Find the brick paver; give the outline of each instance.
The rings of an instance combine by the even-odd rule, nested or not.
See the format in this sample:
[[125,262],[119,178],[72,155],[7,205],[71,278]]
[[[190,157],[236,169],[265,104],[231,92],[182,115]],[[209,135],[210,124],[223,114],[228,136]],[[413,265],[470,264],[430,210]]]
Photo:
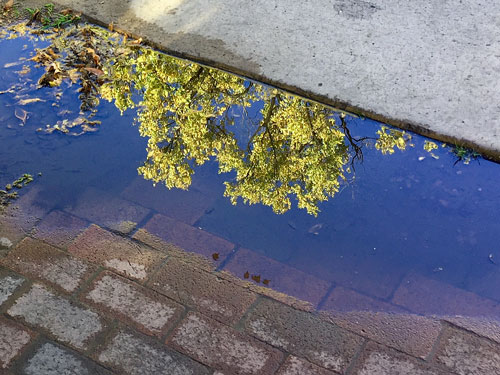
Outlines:
[[0,274],[0,306],[5,302],[24,281],[25,280],[21,277],[9,275],[4,274],[4,275]]
[[441,364],[447,367],[456,374],[463,375],[481,374],[496,375],[500,374],[500,345],[465,331],[449,327],[442,336],[436,354],[436,362]]
[[198,314],[190,313],[175,331],[170,343],[178,350],[213,368],[220,369],[223,373],[236,374],[257,374],[262,375],[273,374],[279,366],[283,354],[277,350],[270,347],[217,322]]
[[148,248],[123,237],[114,234],[95,225],[92,225],[83,233],[69,246],[68,251],[74,255],[85,259],[111,269],[125,276],[139,280],[145,280],[151,272],[153,268],[161,262],[166,257],[162,253],[148,249]]
[[170,257],[165,264],[152,278],[150,284],[151,288],[177,301],[196,309],[213,318],[226,323],[233,323],[239,320],[248,307],[256,300],[256,294],[225,279],[197,267],[192,263],[187,263],[180,259],[175,257]]
[[86,219],[90,221],[108,228],[125,233],[130,232],[140,221],[144,219],[149,212],[149,210],[145,208],[94,188],[88,188],[80,197],[74,207],[68,210],[72,214]]
[[148,289],[108,272],[107,272],[93,282],[91,289],[85,295],[84,300],[92,304],[114,317],[116,317],[132,325],[144,333],[152,335],[160,335],[174,323],[180,316],[184,309],[183,306],[176,303]]
[[289,356],[283,365],[278,372],[277,375],[334,375],[335,373],[325,369],[319,367],[309,362],[304,359],[293,356]]
[[215,253],[219,254],[219,257],[222,261],[234,248],[234,244],[226,240],[216,236],[210,233],[178,221],[166,216],[157,214],[149,220],[144,227],[148,232],[168,242],[178,246],[189,252],[198,253],[210,257]]
[[0,317],[0,369],[4,369],[8,367],[12,360],[21,353],[22,349],[31,341],[33,334],[25,328],[21,327],[20,325],[6,319]]
[[94,312],[74,304],[65,298],[58,296],[51,292],[41,285],[35,283],[31,290],[17,299],[15,304],[8,310],[8,314],[13,317],[21,318],[27,323],[36,327],[44,329],[55,337],[56,339],[69,344],[80,349],[86,348],[90,340],[99,332],[104,328],[104,324],[98,315]]
[[0,263],[18,272],[31,277],[48,282],[60,289],[66,292],[72,292],[78,288],[90,275],[96,271],[97,267],[88,264],[77,258],[71,257],[56,248],[41,241],[30,238],[25,238]]
[[225,269],[240,278],[244,278],[245,272],[260,277],[260,283],[268,279],[268,285],[274,289],[317,305],[325,295],[330,287],[330,283],[303,272],[295,268],[288,266],[252,251],[247,249],[239,249],[236,254],[226,266]]
[[452,375],[440,369],[433,368],[424,362],[389,349],[373,344],[369,344],[358,359],[357,364],[350,373],[353,375],[447,375]]
[[465,290],[457,288],[453,286],[412,273],[405,278],[395,293],[392,301],[396,304],[404,307],[416,313],[430,315],[434,314],[443,316],[454,315],[470,316],[493,317],[500,317],[500,304],[494,301],[486,299]]
[[117,374],[142,375],[199,375],[210,374],[211,372],[203,366],[186,357],[163,346],[151,342],[140,336],[127,332],[120,331],[113,337],[103,350],[97,357],[99,361],[115,370]]
[[21,370],[21,374],[30,375],[68,375],[72,374],[79,375],[111,375],[111,373],[97,364],[73,351],[51,342],[45,342],[39,346],[33,354],[24,362]]
[[354,291],[337,286],[332,292],[323,306],[326,316],[337,325],[378,342],[400,350],[417,357],[425,358],[430,352],[441,330],[441,323],[435,319],[408,313],[399,307],[360,294]]
[[87,222],[67,213],[60,211],[53,211],[46,216],[36,227],[33,231],[32,236],[42,240],[50,244],[61,248],[65,248],[88,226]]
[[245,323],[245,330],[256,337],[272,345],[283,349],[299,357],[303,357],[322,367],[340,372],[346,369],[364,340],[360,337],[325,321],[309,313],[297,310],[275,301],[263,299],[249,315]]
[[169,190],[162,184],[153,186],[152,182],[144,180],[142,177],[138,177],[122,192],[121,196],[128,200],[161,213],[177,219],[188,224],[194,224],[205,212],[212,204],[214,201],[202,193],[190,188],[187,190],[173,189]]

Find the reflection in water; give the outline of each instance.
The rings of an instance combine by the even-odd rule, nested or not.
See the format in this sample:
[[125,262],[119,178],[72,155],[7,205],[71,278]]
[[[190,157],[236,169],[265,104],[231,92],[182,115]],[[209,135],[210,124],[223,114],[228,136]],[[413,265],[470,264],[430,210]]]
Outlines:
[[[164,182],[167,187],[187,189],[190,185],[194,165],[199,166],[214,158],[219,164],[219,173],[234,172],[235,178],[225,183],[225,195],[235,204],[240,196],[248,204],[261,203],[272,207],[275,213],[284,213],[290,209],[292,196],[296,197],[299,207],[314,215],[318,214],[318,203],[334,196],[350,172],[349,161],[354,158],[361,158],[361,145],[367,138],[356,139],[351,136],[343,115],[336,117],[333,109],[251,82],[230,74],[170,57],[149,49],[136,47],[128,49],[110,61],[107,67],[106,83],[101,87],[102,97],[113,101],[121,111],[137,106],[141,135],[148,138],[148,159],[138,172],[146,178],[155,182]],[[411,137],[403,132],[383,127],[375,146],[385,154],[393,153],[396,146],[403,151]],[[235,134],[235,117],[239,117],[238,122],[245,125],[245,134]],[[252,119],[247,109],[258,103],[263,108]],[[136,92],[140,93],[138,101],[134,102]]]
[[[462,314],[470,319],[500,320],[498,225],[500,219],[498,182],[500,175],[498,165],[484,161],[464,165],[477,156],[466,150],[454,147],[454,156],[439,144],[370,121],[343,116],[330,109],[229,74],[165,56],[128,41],[118,44],[122,37],[87,28],[67,29],[61,38],[35,42],[42,49],[30,56],[31,49],[22,50],[28,40],[2,40],[0,95],[0,176],[2,187],[28,172],[36,176],[34,182],[22,190],[16,203],[49,228],[85,220],[125,233],[137,224],[144,230],[190,251],[204,252],[220,267],[261,286],[265,285],[308,301],[322,309],[339,311],[336,322],[354,331],[353,321],[364,321],[405,328],[406,313],[455,317]],[[21,238],[5,231],[6,226],[0,222],[0,237],[9,237],[14,244]],[[172,188],[152,187],[150,182],[137,177],[137,166],[144,177]],[[231,205],[223,193],[235,202],[240,197],[253,205]],[[23,230],[30,231],[36,222],[22,219]],[[374,311],[389,311],[391,319],[370,314]],[[136,116],[142,139],[135,128],[130,126]],[[125,111],[121,118],[114,105]],[[130,223],[125,229],[114,223]],[[74,52],[66,54],[61,50],[68,47]],[[37,69],[33,55],[42,66]]]

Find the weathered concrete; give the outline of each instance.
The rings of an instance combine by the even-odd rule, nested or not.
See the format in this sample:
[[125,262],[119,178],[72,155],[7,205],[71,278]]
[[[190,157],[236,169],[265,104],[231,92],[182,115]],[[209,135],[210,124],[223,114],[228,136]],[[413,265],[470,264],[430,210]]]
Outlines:
[[500,160],[500,3],[494,0],[476,1],[449,0],[441,1],[422,0],[410,2],[399,0],[312,0],[297,2],[274,0],[235,1],[231,0],[81,0],[56,0],[60,5],[76,9],[104,24],[113,22],[116,27],[141,36],[171,53],[188,57],[271,83],[334,105],[444,140],[465,143]]

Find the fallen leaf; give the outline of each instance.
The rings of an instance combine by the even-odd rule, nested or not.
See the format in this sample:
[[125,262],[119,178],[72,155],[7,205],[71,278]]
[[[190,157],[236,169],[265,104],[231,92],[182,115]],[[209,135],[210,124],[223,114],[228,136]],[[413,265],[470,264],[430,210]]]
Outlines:
[[248,271],[246,271],[244,275],[244,278],[247,279],[251,276],[250,275]]
[[112,21],[108,26],[108,28],[112,33],[114,30],[114,25]]
[[69,9],[65,9],[60,12],[60,14],[65,15],[71,14],[73,12],[72,10],[68,8]]
[[88,67],[85,67],[84,69],[91,73],[96,74],[94,75],[100,76],[104,74],[104,72],[100,69]]
[[213,260],[217,261],[219,258],[219,253],[213,253],[212,256]]
[[258,283],[260,283],[261,278],[260,275],[252,275],[251,279],[252,277],[252,281],[253,280]]
[[271,280],[265,279],[263,281],[264,286],[265,285],[269,285],[270,281]]
[[4,10],[6,11],[10,10],[13,6],[14,4],[14,0],[10,0],[6,2],[4,6]]
[[25,105],[37,102],[45,102],[47,101],[39,98],[30,98],[28,99],[22,99],[17,102],[18,105]]

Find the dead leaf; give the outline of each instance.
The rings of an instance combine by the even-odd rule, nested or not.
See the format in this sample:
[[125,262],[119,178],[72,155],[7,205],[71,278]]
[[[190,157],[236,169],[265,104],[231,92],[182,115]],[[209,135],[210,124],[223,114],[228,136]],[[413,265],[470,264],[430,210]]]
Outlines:
[[47,101],[40,98],[30,98],[28,99],[22,99],[17,102],[18,105],[25,105],[37,102],[45,102]]
[[112,21],[108,26],[108,28],[112,33],[114,30],[114,25]]
[[213,260],[217,261],[219,258],[219,253],[213,253],[212,256]]
[[94,74],[98,76],[100,76],[104,74],[104,72],[100,69],[88,67],[85,67],[84,69],[89,72]]
[[252,277],[252,281],[253,280],[258,283],[260,283],[261,278],[260,275],[252,275],[251,279]]
[[263,281],[264,286],[265,285],[269,285],[270,281],[271,280],[265,279]]
[[65,15],[71,14],[73,12],[72,10],[68,8],[69,9],[65,9],[60,12],[60,14]]
[[248,271],[246,271],[244,275],[244,278],[247,279],[251,276],[250,275]]
[[4,6],[4,10],[7,11],[11,9],[12,9],[12,8],[14,4],[14,0],[10,0],[6,2]]
[[23,109],[17,108],[15,110],[15,117],[22,121],[23,125],[25,124],[28,117],[28,112]]

